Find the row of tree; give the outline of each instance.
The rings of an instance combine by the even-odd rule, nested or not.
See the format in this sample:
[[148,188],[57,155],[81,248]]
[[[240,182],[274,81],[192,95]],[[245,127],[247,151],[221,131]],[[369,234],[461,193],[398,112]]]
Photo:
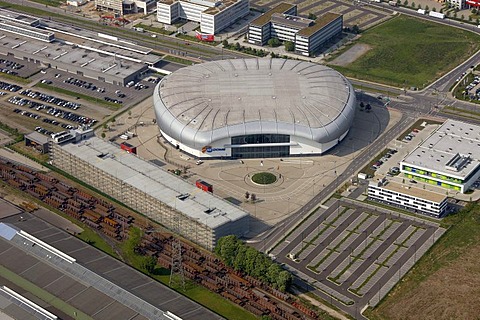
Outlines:
[[243,46],[242,47],[238,41],[234,44],[229,44],[227,40],[223,40],[222,43],[223,47],[227,49],[234,50],[248,54],[255,55],[255,56],[264,57],[269,53],[264,50],[262,49],[257,49]]
[[264,282],[281,291],[286,291],[292,281],[292,277],[290,273],[284,270],[276,263],[272,261],[269,257],[253,248],[246,245],[235,236],[233,235],[223,237],[218,240],[215,252],[223,261],[226,265],[231,267],[238,271],[243,272]]

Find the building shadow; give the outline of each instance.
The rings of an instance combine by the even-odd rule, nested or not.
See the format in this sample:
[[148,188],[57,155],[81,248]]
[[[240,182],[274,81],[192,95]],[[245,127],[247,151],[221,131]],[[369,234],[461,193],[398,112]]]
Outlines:
[[338,145],[327,152],[326,154],[330,154],[342,157],[347,157],[363,149],[372,143],[384,133],[391,119],[388,109],[382,103],[374,101],[370,103],[372,107],[370,111],[365,108],[361,109],[357,105],[357,109],[353,123],[348,134]]

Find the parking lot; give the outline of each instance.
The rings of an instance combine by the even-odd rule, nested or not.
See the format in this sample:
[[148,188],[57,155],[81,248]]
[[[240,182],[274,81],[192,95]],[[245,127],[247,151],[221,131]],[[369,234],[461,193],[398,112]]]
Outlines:
[[[328,12],[343,14],[344,26],[349,27],[357,25],[362,29],[364,29],[380,22],[388,17],[389,13],[380,10],[359,2],[354,1],[330,0],[325,1],[306,0],[297,3],[298,14],[307,17],[311,13],[315,14],[318,17]],[[252,7],[261,10],[261,9],[268,10],[281,3],[281,0],[276,0],[272,1],[268,0],[254,0],[250,2]]]
[[375,306],[446,230],[435,223],[351,200],[341,200],[331,199],[326,203],[327,207],[320,208],[288,235],[289,230],[284,230],[286,237],[271,252],[279,262],[285,263],[294,273],[300,275],[316,288],[321,296],[335,303],[352,306],[352,315],[366,305]]
[[[139,102],[152,95],[155,84],[146,80],[139,81],[137,86],[123,87],[92,79],[72,74],[62,71],[54,69],[42,69],[46,73],[39,73],[33,77],[41,82],[46,81],[49,86],[55,87],[70,91],[91,97],[98,100],[101,106],[101,101],[114,102],[115,100],[122,103],[117,103],[120,107],[125,106],[129,107]],[[145,79],[154,77],[155,78],[159,78],[156,76],[150,76]],[[143,89],[139,89],[142,85]],[[76,99],[74,95],[72,99]],[[106,100],[111,99],[111,101]]]

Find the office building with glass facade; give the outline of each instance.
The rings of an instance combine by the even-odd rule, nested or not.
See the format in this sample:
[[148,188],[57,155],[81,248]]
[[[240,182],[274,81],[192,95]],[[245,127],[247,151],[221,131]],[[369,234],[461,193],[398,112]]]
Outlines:
[[368,195],[369,199],[384,203],[418,213],[438,218],[442,217],[446,213],[448,204],[446,195],[429,191],[424,189],[414,187],[410,185],[401,184],[383,179],[378,180],[380,181],[370,181],[368,188]]
[[207,34],[215,34],[249,14],[250,9],[248,0],[161,0],[157,2],[157,20],[162,23],[168,24],[172,24],[179,19],[185,19],[191,21],[199,22],[201,32]]
[[280,59],[253,59],[224,60],[199,64],[181,69],[163,78],[154,91],[154,106],[157,120],[162,136],[170,143],[182,151],[199,158],[263,158],[317,155],[321,154],[337,145],[348,133],[354,118],[356,101],[354,90],[348,80],[338,72],[330,68],[308,62]]
[[408,178],[434,185],[458,191],[464,193],[469,190],[473,183],[480,178],[480,126],[453,120],[447,120],[444,124],[439,127],[434,133],[425,140],[406,157],[400,164],[401,172]]

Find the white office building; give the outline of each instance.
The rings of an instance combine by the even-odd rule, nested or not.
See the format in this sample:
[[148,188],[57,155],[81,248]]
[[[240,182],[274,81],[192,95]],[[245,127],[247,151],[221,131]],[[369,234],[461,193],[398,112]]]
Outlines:
[[282,41],[289,41],[294,43],[296,52],[300,54],[308,56],[315,52],[329,40],[341,34],[343,26],[343,16],[333,13],[328,12],[315,20],[308,19],[297,16],[297,6],[286,3],[281,3],[256,19],[250,23],[248,33],[248,41],[253,44],[261,45],[265,45],[270,38],[276,38]]
[[185,19],[191,21],[199,22],[200,26],[201,32],[207,34],[215,34],[249,14],[249,0],[162,0],[157,3],[157,20],[162,23],[171,24],[178,19]]
[[418,213],[438,218],[443,216],[445,214],[447,207],[447,199],[446,195],[441,194],[408,185],[404,185],[384,179],[379,180],[381,181],[370,181],[368,188],[368,195],[369,199],[382,202]]

